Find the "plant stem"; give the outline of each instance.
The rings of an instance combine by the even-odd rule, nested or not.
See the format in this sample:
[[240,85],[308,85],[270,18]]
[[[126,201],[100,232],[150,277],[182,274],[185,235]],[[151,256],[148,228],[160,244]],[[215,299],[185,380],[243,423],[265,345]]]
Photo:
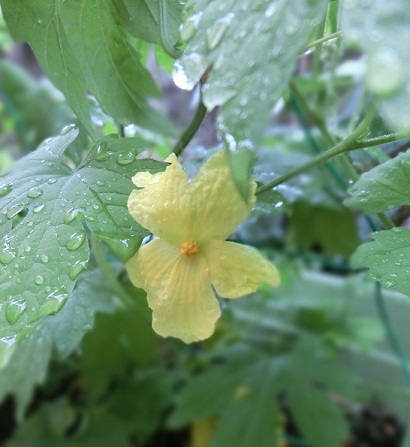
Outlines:
[[180,155],[192,139],[198,130],[207,112],[207,110],[201,99],[200,100],[195,115],[193,119],[174,147],[172,152],[178,156]]
[[119,124],[117,125],[118,135],[120,138],[124,138],[125,136],[125,130],[123,125]]
[[330,40],[340,37],[343,34],[339,31],[338,31],[323,37],[314,41],[305,47],[304,47],[303,51],[306,51],[312,48],[322,44]]
[[346,152],[358,149],[355,144],[360,136],[366,131],[369,124],[372,120],[376,112],[375,107],[372,107],[361,122],[357,127],[354,132],[341,142],[337,144],[331,149],[315,157],[308,162],[291,170],[287,173],[268,183],[259,187],[256,191],[256,195],[271,189],[288,180],[298,175],[307,170],[317,166],[336,156],[337,156]]
[[104,251],[103,245],[93,233],[92,238],[92,246],[95,260],[102,272],[104,277],[108,284],[111,290],[117,297],[121,299],[122,304],[129,308],[132,303],[130,298],[121,285],[118,280],[115,274],[112,270],[111,265],[107,262]]
[[182,52],[175,48],[173,44],[170,41],[168,29],[168,21],[167,23],[168,15],[168,0],[159,0],[158,5],[159,19],[160,37],[161,43],[166,53],[171,57],[175,59],[181,56]]

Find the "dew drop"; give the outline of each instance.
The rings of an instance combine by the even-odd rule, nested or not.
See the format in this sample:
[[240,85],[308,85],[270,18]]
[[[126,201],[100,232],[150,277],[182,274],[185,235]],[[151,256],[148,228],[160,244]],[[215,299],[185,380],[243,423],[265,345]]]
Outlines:
[[175,84],[180,88],[184,90],[192,90],[201,77],[205,71],[207,67],[207,63],[205,58],[197,53],[191,53],[176,61],[173,69],[172,76]]
[[32,188],[27,192],[27,197],[30,198],[36,198],[42,195],[43,193],[43,192],[40,188],[36,187]]
[[25,205],[23,204],[16,204],[8,209],[6,213],[7,218],[11,219],[21,212],[25,207]]
[[25,252],[28,253],[31,251],[31,247],[30,246],[26,246],[24,249]]
[[57,181],[57,179],[55,178],[51,178],[46,182],[49,184],[55,184]]
[[104,161],[108,159],[113,152],[110,149],[108,143],[107,143],[103,141],[98,144],[96,149],[95,158],[98,161]]
[[44,276],[40,275],[38,275],[34,280],[35,284],[40,285],[42,285],[44,282]]
[[105,185],[106,183],[103,181],[97,181],[97,186],[101,187]]
[[46,299],[39,309],[39,313],[42,315],[49,314],[47,315],[52,315],[59,311],[67,300],[68,296],[67,292],[65,287],[60,287],[62,288],[56,289],[47,296]]
[[6,308],[6,318],[10,324],[13,324],[21,317],[25,310],[27,305],[26,301],[21,299],[19,300],[11,300],[8,304]]
[[273,2],[268,7],[265,12],[265,17],[268,18],[272,17],[275,13],[277,9],[277,4]]
[[38,203],[40,204],[36,204],[33,208],[33,212],[36,213],[40,212],[44,209],[45,205],[44,203]]
[[74,281],[82,271],[86,269],[86,262],[84,261],[77,261],[73,266],[70,271],[69,274],[70,279]]
[[64,222],[67,224],[71,223],[76,217],[78,215],[79,211],[79,210],[73,208],[68,211],[67,212],[64,216]]
[[127,149],[129,150],[124,150],[119,153],[117,159],[117,163],[121,165],[128,165],[134,162],[136,154],[134,149]]
[[85,240],[85,232],[81,231],[72,234],[66,245],[66,248],[70,251],[74,251],[81,247]]
[[76,127],[75,126],[74,124],[72,124],[64,126],[60,133],[60,136],[66,135],[67,134],[72,130]]
[[183,25],[180,30],[180,37],[182,41],[187,41],[191,39],[195,33],[198,28],[200,20],[202,15],[202,11],[199,12],[189,17]]
[[227,30],[232,22],[234,17],[234,13],[230,11],[224,18],[218,19],[208,31],[207,34],[208,46],[211,51],[218,46]]
[[0,185],[0,198],[5,196],[11,192],[13,188],[12,185],[13,184],[4,184]]
[[17,253],[17,249],[12,248],[8,246],[5,246],[0,252],[0,262],[1,264],[6,265],[10,264],[16,257]]
[[205,85],[203,89],[203,97],[204,103],[208,110],[212,110],[214,107],[219,106],[224,104],[231,99],[236,95],[236,90],[232,86],[228,84],[218,83],[214,83]]
[[46,255],[42,255],[40,259],[41,259],[41,262],[45,264],[48,263],[49,259],[50,258]]

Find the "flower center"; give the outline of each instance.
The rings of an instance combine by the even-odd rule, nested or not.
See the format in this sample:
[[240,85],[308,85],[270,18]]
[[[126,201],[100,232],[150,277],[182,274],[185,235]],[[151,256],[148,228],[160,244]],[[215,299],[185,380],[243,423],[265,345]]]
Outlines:
[[180,253],[187,257],[191,257],[196,255],[199,251],[199,249],[197,243],[193,240],[187,240],[180,245]]

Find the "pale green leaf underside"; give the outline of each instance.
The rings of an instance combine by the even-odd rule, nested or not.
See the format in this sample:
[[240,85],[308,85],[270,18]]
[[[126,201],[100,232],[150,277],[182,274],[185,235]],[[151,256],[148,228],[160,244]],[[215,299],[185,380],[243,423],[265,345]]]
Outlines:
[[58,136],[43,143],[38,150],[17,162],[9,175],[0,179],[0,210],[0,274],[2,278],[0,285],[0,293],[2,304],[0,312],[0,337],[12,336],[44,315],[56,313],[62,306],[73,288],[78,274],[87,267],[89,252],[85,223],[88,228],[111,247],[119,257],[126,259],[134,253],[147,232],[134,221],[128,212],[126,203],[133,186],[130,178],[139,170],[156,172],[163,169],[163,164],[150,160],[136,160],[137,151],[145,146],[140,140],[107,137],[94,146],[82,166],[73,172],[63,161],[60,155],[75,138],[78,132],[72,130],[66,134]]
[[342,19],[343,35],[348,39],[356,42],[366,55],[367,67],[366,81],[368,86],[381,100],[382,109],[388,121],[393,128],[405,131],[410,131],[410,110],[409,106],[410,100],[410,8],[407,0],[374,0],[369,4],[352,0],[346,0],[343,4]]
[[396,290],[410,296],[410,230],[403,228],[393,228],[395,229],[373,233],[373,237],[374,241],[369,242],[359,247],[352,259],[353,266],[358,268],[367,267],[371,276],[379,281],[385,286]]
[[351,197],[344,202],[352,208],[358,208],[369,214],[381,212],[402,205],[410,205],[410,151],[407,151],[363,174],[360,178],[349,190]]
[[[203,88],[203,98],[208,110],[221,105],[220,118],[226,132],[233,134],[236,139],[250,138],[254,140],[260,139],[271,107],[281,94],[289,81],[302,47],[307,44],[314,28],[322,19],[327,5],[327,0],[233,0],[222,2],[218,0],[192,0],[187,5],[187,12],[192,10],[197,14],[187,19],[181,32],[182,37],[189,41],[180,62],[187,79],[185,83],[192,87],[201,77],[207,68],[211,68],[209,77]],[[178,83],[178,69],[174,75]]]

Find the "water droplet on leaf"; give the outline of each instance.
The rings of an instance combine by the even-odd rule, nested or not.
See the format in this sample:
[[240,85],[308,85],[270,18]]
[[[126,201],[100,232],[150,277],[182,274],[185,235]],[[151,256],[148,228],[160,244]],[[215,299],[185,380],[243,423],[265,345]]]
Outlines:
[[11,192],[13,188],[12,185],[13,184],[2,184],[4,185],[0,185],[0,198],[5,196]]
[[73,124],[68,125],[64,126],[60,133],[61,136],[65,135],[75,128],[75,125]]
[[7,218],[11,219],[21,212],[25,207],[25,205],[23,204],[16,204],[8,209],[6,213]]
[[27,197],[30,198],[36,198],[42,195],[43,193],[43,192],[40,188],[36,187],[32,188],[27,192]]
[[235,13],[231,12],[226,15],[226,16],[222,18],[217,20],[211,28],[207,31],[208,36],[207,38],[208,42],[208,46],[210,50],[215,49],[221,41],[224,35],[232,22]]
[[71,251],[74,251],[81,247],[85,240],[85,232],[81,231],[72,234],[66,245],[66,248]]
[[16,258],[17,253],[17,249],[13,248],[9,246],[5,246],[0,253],[0,263],[4,265],[6,265],[10,264],[12,260]]
[[46,255],[42,255],[40,259],[41,259],[41,262],[45,264],[48,263],[49,259],[50,258]]
[[108,159],[113,152],[110,149],[108,143],[107,143],[103,141],[99,143],[96,149],[95,159],[98,161],[104,161]]
[[128,150],[124,150],[119,153],[117,159],[117,163],[121,165],[128,165],[134,162],[136,154],[134,149],[130,149]]
[[219,106],[224,104],[231,99],[236,95],[236,90],[230,84],[217,83],[207,84],[203,87],[203,97],[204,103],[208,110],[212,110],[214,107]]
[[40,275],[39,275],[37,276],[36,277],[34,281],[36,283],[34,284],[41,285],[44,283],[44,276]]
[[69,273],[69,275],[70,279],[74,281],[82,271],[86,269],[86,262],[84,261],[77,261],[71,269]]
[[201,77],[205,71],[207,67],[207,63],[204,57],[196,53],[191,53],[176,61],[173,68],[172,77],[176,85],[180,88],[184,90],[192,90]]
[[33,208],[33,212],[37,213],[43,210],[45,206],[45,204],[43,203],[38,203],[40,204],[36,204]]
[[26,308],[27,304],[25,300],[13,300],[8,303],[8,304],[6,308],[6,318],[10,324],[14,324],[22,315],[24,312]]

